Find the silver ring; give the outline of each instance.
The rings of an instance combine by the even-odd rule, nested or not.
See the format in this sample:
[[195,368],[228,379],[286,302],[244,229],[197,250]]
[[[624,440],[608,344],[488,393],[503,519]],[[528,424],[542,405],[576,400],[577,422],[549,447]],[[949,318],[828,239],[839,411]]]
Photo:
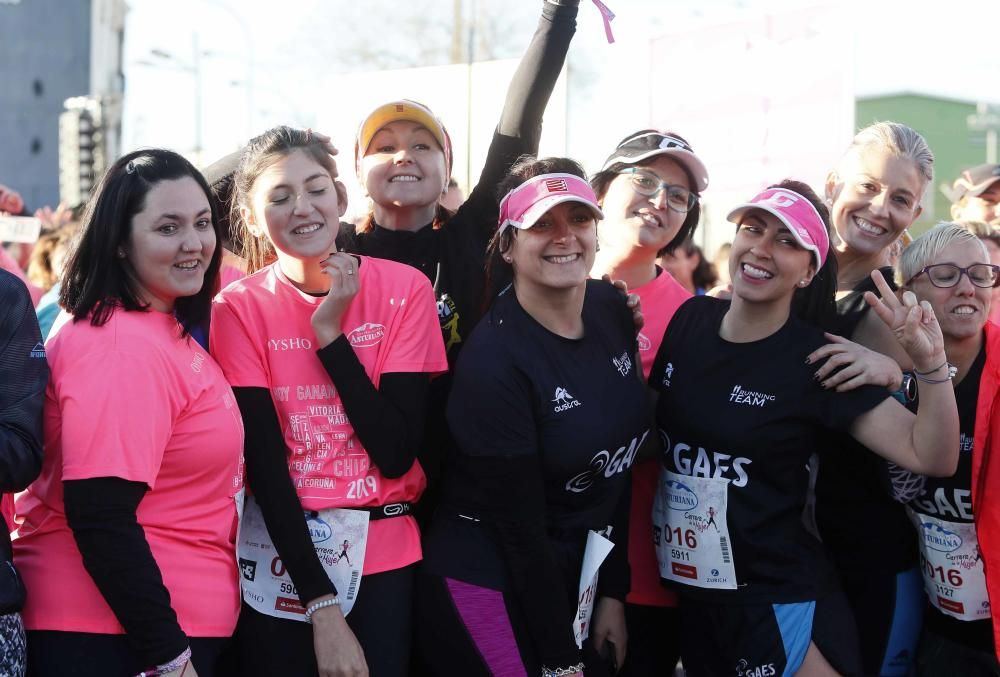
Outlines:
[[347,270],[347,275],[352,276],[354,275],[354,271],[353,268],[349,267]]

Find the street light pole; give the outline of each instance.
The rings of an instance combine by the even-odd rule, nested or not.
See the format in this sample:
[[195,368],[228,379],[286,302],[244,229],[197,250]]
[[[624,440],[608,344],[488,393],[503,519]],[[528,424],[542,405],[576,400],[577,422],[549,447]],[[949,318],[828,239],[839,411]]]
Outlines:
[[197,31],[192,33],[193,53],[192,68],[194,83],[195,135],[194,164],[199,167],[202,163],[203,157],[202,104],[202,93],[201,52],[199,48],[198,35]]

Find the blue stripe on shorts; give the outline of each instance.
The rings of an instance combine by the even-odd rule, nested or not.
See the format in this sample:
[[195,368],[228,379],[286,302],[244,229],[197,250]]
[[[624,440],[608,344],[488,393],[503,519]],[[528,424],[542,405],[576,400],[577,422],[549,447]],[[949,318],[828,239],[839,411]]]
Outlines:
[[783,643],[786,659],[783,677],[791,677],[798,671],[804,661],[811,640],[816,601],[782,604],[773,604],[772,607]]

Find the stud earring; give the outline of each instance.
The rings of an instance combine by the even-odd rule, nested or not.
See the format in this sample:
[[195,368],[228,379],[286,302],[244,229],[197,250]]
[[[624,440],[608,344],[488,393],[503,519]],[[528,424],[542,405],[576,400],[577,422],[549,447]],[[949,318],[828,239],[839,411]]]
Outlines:
[[126,254],[124,250],[123,249],[119,247],[117,251],[117,256],[122,259],[126,258]]
[[801,287],[803,287],[807,286],[808,282],[807,280],[800,280],[798,284]]
[[510,263],[512,262],[512,258],[509,256],[503,256],[504,261],[508,263]]

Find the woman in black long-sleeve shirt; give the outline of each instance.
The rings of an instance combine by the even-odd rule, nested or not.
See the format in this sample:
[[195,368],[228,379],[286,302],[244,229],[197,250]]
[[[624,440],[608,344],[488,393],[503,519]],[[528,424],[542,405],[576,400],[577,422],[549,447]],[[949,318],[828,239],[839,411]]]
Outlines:
[[[495,241],[490,271],[513,276],[513,285],[499,296],[472,335],[456,369],[446,416],[456,443],[445,464],[445,496],[427,537],[424,567],[417,586],[417,650],[433,675],[566,675],[602,675],[601,649],[607,662],[622,661],[625,645],[623,600],[627,591],[628,471],[650,432],[634,327],[621,295],[605,282],[587,280],[596,250],[597,201],[578,164],[556,157],[516,165],[504,185],[513,187],[501,209],[501,229]],[[614,544],[595,581],[581,570],[594,531],[603,531]],[[589,591],[580,598],[580,584]]]
[[[373,211],[360,229],[344,224],[338,237],[338,249],[402,262],[420,270],[431,280],[437,301],[438,314],[450,364],[453,368],[461,347],[484,310],[484,266],[487,246],[497,227],[497,186],[519,157],[537,154],[544,111],[565,61],[575,31],[579,0],[544,0],[538,26],[509,85],[503,111],[491,142],[479,182],[454,214],[437,204],[447,185],[451,166],[448,133],[432,112],[415,102],[400,101],[378,107],[361,124],[355,150],[359,179],[373,201]],[[419,458],[430,483],[418,509],[418,518],[424,524],[437,502],[439,465],[447,440],[444,408],[452,380],[448,374],[434,380],[429,387],[428,414]],[[429,188],[421,184],[432,180],[419,170],[425,165],[418,150],[400,153],[402,137],[386,133],[386,125],[397,126],[410,119],[433,133],[406,138],[419,144],[432,137],[438,170],[432,179],[439,182]],[[413,173],[414,168],[423,180],[391,187],[384,181],[398,173]]]

